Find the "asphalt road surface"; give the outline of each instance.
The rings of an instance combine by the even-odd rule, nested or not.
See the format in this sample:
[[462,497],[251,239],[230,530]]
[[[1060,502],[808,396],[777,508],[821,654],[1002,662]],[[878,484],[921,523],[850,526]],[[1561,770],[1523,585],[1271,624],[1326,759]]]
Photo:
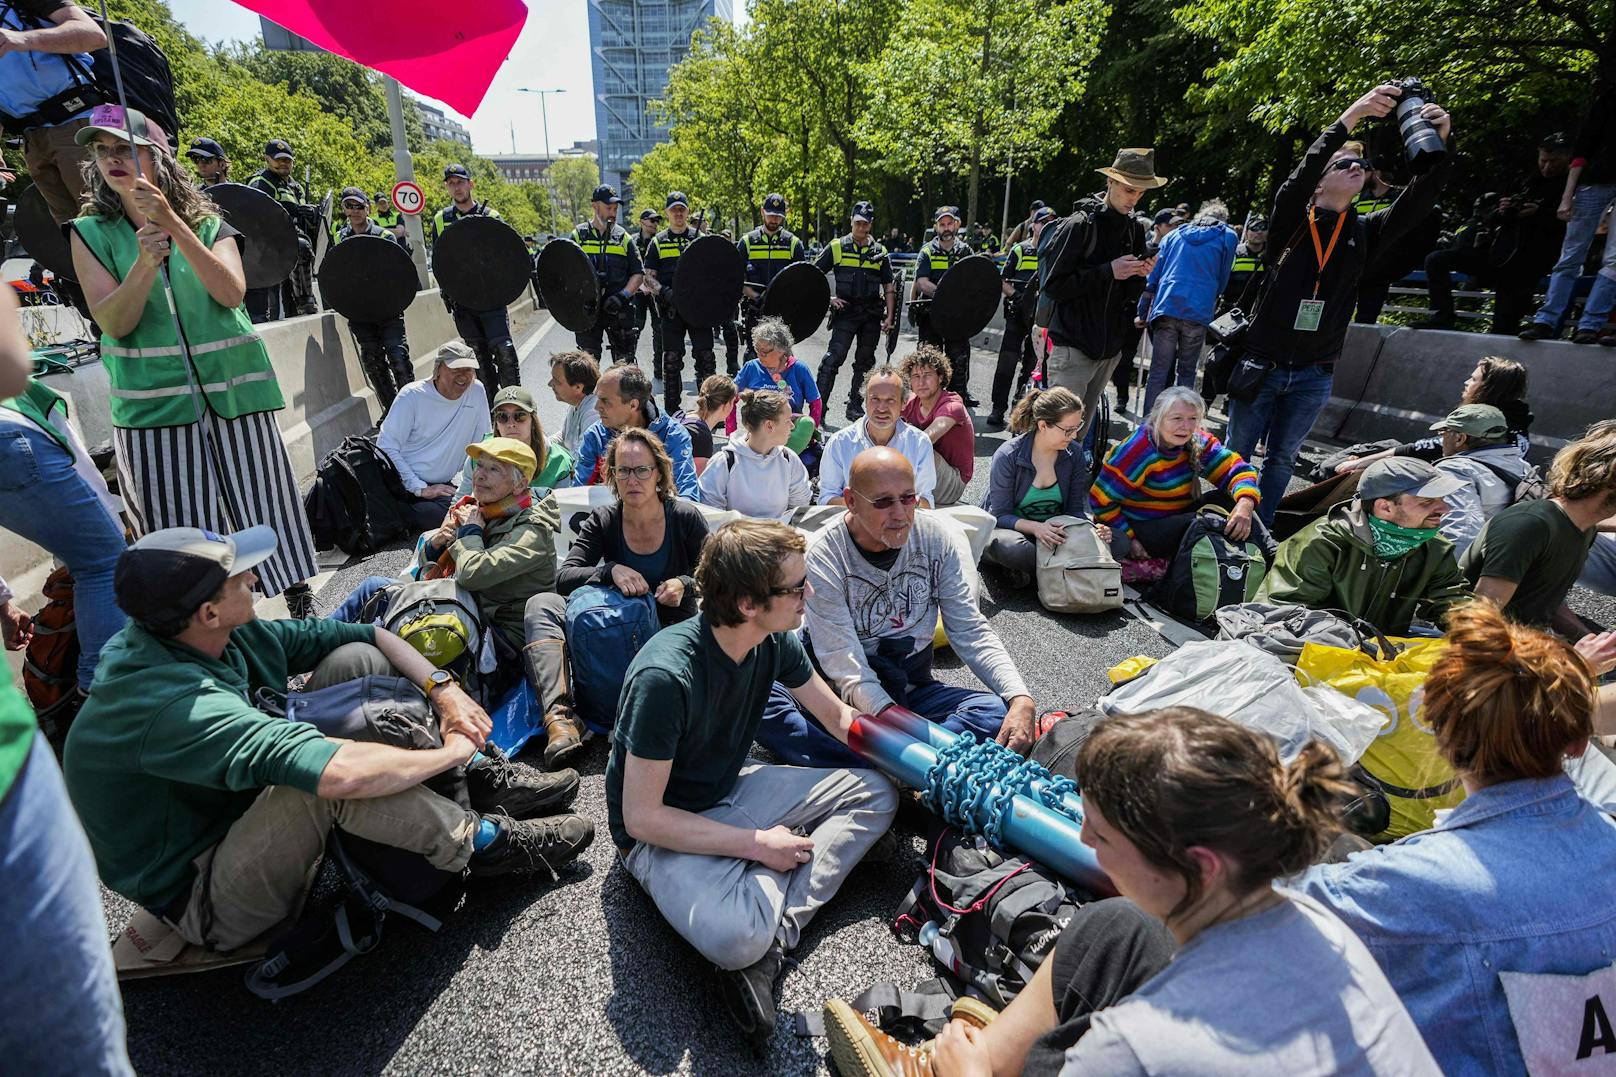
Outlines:
[[[723,1011],[712,968],[671,930],[615,858],[605,826],[604,743],[597,738],[581,759],[583,784],[575,809],[597,822],[597,840],[557,882],[512,879],[474,886],[461,909],[436,936],[397,916],[389,919],[381,945],[306,994],[271,1005],[246,992],[240,968],[124,984],[130,1057],[141,1074],[564,1074],[821,1074],[829,1072],[825,1041],[792,1035],[790,1013],[818,1010],[829,997],[849,997],[880,980],[910,987],[935,975],[926,951],[898,943],[887,924],[923,866],[923,835],[900,818],[898,857],[856,869],[838,896],[810,925],[783,978],[780,1025],[761,1054],[734,1032]],[[1105,669],[1134,654],[1165,655],[1171,647],[1158,635],[1124,613],[1089,618],[1047,614],[1029,591],[1010,591],[992,569],[983,572],[981,607],[1019,665],[1040,710],[1089,704],[1108,686]],[[523,381],[537,396],[546,430],[558,429],[563,409],[546,390],[549,354],[572,347],[572,335],[544,316],[522,342]],[[329,613],[361,578],[402,568],[407,553],[403,545],[345,566],[318,591],[320,613]],[[986,489],[989,458],[1006,434],[977,435],[977,471],[965,499],[977,503]],[[973,355],[972,391],[985,402],[996,356],[979,346]],[[1616,622],[1616,604],[1579,594],[1575,605],[1606,624]],[[839,428],[852,364],[849,356],[825,419]],[[952,683],[977,684],[952,654],[939,660],[939,676]],[[108,928],[117,932],[133,910],[128,902],[107,893]],[[816,369],[828,335],[824,331],[798,346],[799,359]],[[650,369],[650,333],[639,342],[641,366]],[[897,355],[914,346],[908,332]]]

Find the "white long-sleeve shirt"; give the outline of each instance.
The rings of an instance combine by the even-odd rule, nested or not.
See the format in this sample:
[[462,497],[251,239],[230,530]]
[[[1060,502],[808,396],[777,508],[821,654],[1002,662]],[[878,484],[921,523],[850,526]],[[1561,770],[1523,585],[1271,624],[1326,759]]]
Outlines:
[[[825,504],[842,495],[853,459],[862,451],[875,445],[868,434],[866,417],[838,431],[826,443],[820,466],[820,503]],[[899,419],[894,433],[887,446],[894,449],[906,457],[914,468],[916,494],[930,504],[934,504],[936,473],[933,445],[925,433]]]
[[395,465],[407,491],[418,496],[429,484],[452,484],[466,459],[467,447],[481,440],[491,430],[488,399],[482,383],[475,381],[458,399],[450,400],[440,394],[430,378],[403,387],[382,423],[377,445]]
[[732,440],[710,459],[698,481],[699,499],[702,504],[735,511],[747,517],[784,519],[795,509],[810,504],[812,490],[807,470],[795,452],[781,445],[766,454],[758,454],[743,441]]

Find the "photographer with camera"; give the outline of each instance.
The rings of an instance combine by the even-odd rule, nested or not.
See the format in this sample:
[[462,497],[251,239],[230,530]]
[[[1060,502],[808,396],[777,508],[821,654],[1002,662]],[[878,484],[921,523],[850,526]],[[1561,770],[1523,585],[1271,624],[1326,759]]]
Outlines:
[[[1294,471],[1296,452],[1329,397],[1335,362],[1342,349],[1364,267],[1381,251],[1396,243],[1430,213],[1451,167],[1452,155],[1445,150],[1452,122],[1443,107],[1413,97],[1400,108],[1403,86],[1387,82],[1365,93],[1322,133],[1277,193],[1270,221],[1271,235],[1284,237],[1256,301],[1249,327],[1237,345],[1244,348],[1230,375],[1231,414],[1227,445],[1248,461],[1260,440],[1268,447],[1261,471],[1261,517],[1269,525]],[[1389,116],[1395,110],[1406,114],[1401,126],[1415,180],[1391,208],[1360,217],[1353,204],[1363,185],[1366,161],[1343,149],[1354,126],[1366,118]]]

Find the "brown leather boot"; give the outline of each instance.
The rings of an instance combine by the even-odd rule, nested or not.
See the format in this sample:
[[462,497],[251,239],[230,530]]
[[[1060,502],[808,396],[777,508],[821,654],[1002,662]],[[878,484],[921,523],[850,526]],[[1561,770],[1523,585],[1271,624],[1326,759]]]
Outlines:
[[545,717],[544,724],[546,743],[543,755],[545,767],[552,770],[561,766],[582,748],[583,729],[568,706],[559,705]]
[[903,1043],[877,1028],[845,1001],[834,999],[826,1003],[824,1011],[825,1029],[830,1042],[831,1054],[842,1077],[932,1077],[930,1051]]

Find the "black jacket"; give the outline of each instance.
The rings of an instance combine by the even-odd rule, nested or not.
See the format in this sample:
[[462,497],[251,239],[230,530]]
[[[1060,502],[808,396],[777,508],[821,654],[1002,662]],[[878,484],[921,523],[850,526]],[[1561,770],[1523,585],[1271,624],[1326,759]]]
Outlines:
[[1042,285],[1043,294],[1054,302],[1048,329],[1053,345],[1074,347],[1093,359],[1109,358],[1121,349],[1144,286],[1144,277],[1116,280],[1109,263],[1122,255],[1146,256],[1146,227],[1139,218],[1110,209],[1102,193],[1079,203],[1075,212],[1042,238],[1039,247],[1040,266],[1045,258],[1054,259]]
[[[612,587],[611,572],[625,551],[622,503],[615,502],[593,510],[578,529],[577,536],[558,571],[556,591],[568,596],[579,587],[588,584]],[[653,591],[663,579],[679,578],[684,584],[684,597],[679,607],[657,606],[660,622],[665,627],[693,616],[697,610],[697,596],[693,573],[708,533],[705,517],[694,504],[677,498],[666,503],[669,550],[667,563],[661,578],[648,581]]]
[[[1282,367],[1294,368],[1334,362],[1340,353],[1356,303],[1359,282],[1366,265],[1380,250],[1389,249],[1430,215],[1453,164],[1452,148],[1433,169],[1415,179],[1390,208],[1361,216],[1349,204],[1340,239],[1321,273],[1308,228],[1308,209],[1331,156],[1348,140],[1349,131],[1338,121],[1323,132],[1278,191],[1270,219],[1270,245],[1283,244],[1273,250],[1269,269],[1246,340],[1247,352]],[[1303,332],[1294,328],[1301,302],[1315,295],[1326,303],[1318,330]],[[1319,207],[1315,214],[1321,247],[1327,247],[1337,224],[1338,213]]]

